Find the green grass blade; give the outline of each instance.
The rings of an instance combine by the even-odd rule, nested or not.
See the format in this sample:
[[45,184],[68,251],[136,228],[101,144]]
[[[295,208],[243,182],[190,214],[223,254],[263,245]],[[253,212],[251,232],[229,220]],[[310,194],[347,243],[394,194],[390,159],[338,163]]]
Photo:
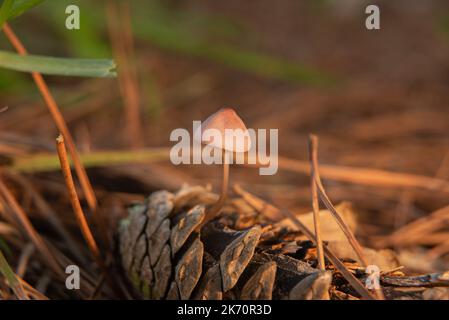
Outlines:
[[61,58],[43,56],[31,55],[23,56],[5,51],[0,50],[0,67],[12,70],[26,72],[37,72],[49,75],[75,76],[88,77],[116,77],[115,64],[113,60],[105,59],[83,59]]
[[0,29],[2,28],[3,24],[7,21],[16,17],[22,14],[26,11],[42,3],[45,0],[4,0],[0,9]]
[[44,0],[15,0],[12,8],[8,17],[8,19],[12,19],[22,14],[32,8],[44,2]]
[[0,8],[0,29],[2,28],[4,23],[9,19],[14,4],[14,0],[4,0],[1,7]]

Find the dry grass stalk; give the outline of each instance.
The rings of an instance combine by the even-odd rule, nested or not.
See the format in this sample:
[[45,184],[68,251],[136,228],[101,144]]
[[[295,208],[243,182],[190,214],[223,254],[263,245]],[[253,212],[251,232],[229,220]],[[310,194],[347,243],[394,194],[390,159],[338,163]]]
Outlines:
[[[449,182],[443,179],[420,175],[394,172],[379,169],[359,168],[345,166],[327,165],[320,165],[320,174],[327,179],[344,182],[369,186],[384,186],[391,187],[414,188],[418,188],[447,193],[449,193]],[[309,167],[307,162],[284,157],[279,157],[279,167],[283,169],[305,174],[309,174]]]
[[449,252],[449,239],[446,239],[446,241],[444,241],[430,250],[428,251],[428,255],[431,259],[435,259],[439,257],[444,255]]
[[318,142],[317,137],[313,135],[309,137],[309,153],[311,169],[311,184],[312,200],[313,214],[315,234],[317,244],[318,266],[321,270],[325,271],[325,264],[323,251],[323,247],[321,235],[320,225],[319,208],[319,204],[317,188],[315,181],[316,181],[316,174],[315,168],[313,164],[317,162],[317,156]]
[[73,255],[75,255],[78,260],[84,263],[87,262],[77,243],[68,231],[65,225],[61,222],[60,218],[53,209],[43,197],[35,188],[34,186],[27,178],[20,174],[13,172],[6,171],[5,174],[8,178],[12,179],[16,182],[23,188],[24,192],[28,193],[32,200],[33,200],[36,207],[43,217],[51,223],[55,230],[60,235],[62,239],[64,239],[67,246],[70,250]]
[[100,292],[103,285],[105,281],[105,278],[103,274],[102,274],[99,279],[92,293],[89,297],[88,300],[92,300],[96,299],[96,298]]
[[28,263],[30,258],[34,252],[35,248],[33,244],[34,243],[27,243],[23,249],[19,259],[18,265],[16,269],[16,273],[19,277],[23,277],[25,275]]
[[439,228],[444,225],[445,221],[449,221],[449,206],[447,206],[437,210],[430,214],[413,221],[408,224],[397,230],[391,235],[383,240],[381,240],[381,244],[385,246],[388,245],[409,245],[415,243],[423,238],[424,235],[428,235]]
[[[359,260],[363,267],[367,267],[367,262],[364,256],[362,248],[351,231],[350,229],[335,208],[328,197],[326,193],[322,184],[319,172],[317,156],[316,157],[317,150],[311,152],[315,152],[315,156],[312,156],[311,160],[312,162],[312,175],[314,179],[314,183],[316,187],[320,197],[322,201],[334,217],[356,253]],[[317,148],[318,138],[312,135],[311,140],[312,149]]]
[[[74,165],[75,170],[79,179],[85,196],[91,210],[95,214],[97,207],[97,201],[93,189],[79,155],[76,149],[75,144],[67,125],[57,104],[41,74],[36,72],[31,73],[31,74],[42,96],[59,131],[63,134],[67,141],[67,145]],[[6,24],[5,22],[3,30],[10,43],[20,55],[27,55],[27,52],[24,46],[20,40],[15,34],[7,22]]]
[[[440,192],[449,194],[449,182],[443,179],[414,174],[400,173],[375,169],[322,164],[320,167],[320,175],[329,180],[337,181],[361,185],[379,187],[395,187],[427,190]],[[86,166],[105,166],[117,164],[132,163],[150,163],[163,161],[169,159],[170,148],[166,147],[148,148],[142,150],[132,151],[109,151],[93,152],[81,155],[81,158]],[[33,155],[27,155],[27,157],[14,156],[14,163],[11,168],[19,171],[30,172],[54,170],[58,167],[57,159],[52,154],[44,153]],[[310,175],[310,162],[280,156],[278,166],[281,169],[302,174]],[[254,167],[254,164],[247,164],[249,160],[245,162],[244,166]],[[251,159],[255,164],[257,159]]]
[[140,95],[136,69],[133,60],[135,59],[132,29],[130,18],[130,6],[129,2],[123,2],[119,4],[113,0],[108,0],[106,3],[108,29],[114,55],[117,62],[119,71],[118,75],[119,87],[121,95],[125,105],[125,112],[128,141],[133,150],[143,147],[143,131],[140,112]]
[[24,280],[22,278],[18,277],[18,279],[20,283],[23,287],[27,294],[37,300],[49,300],[49,298],[40,292]]
[[14,215],[17,219],[27,235],[34,244],[39,251],[43,254],[45,263],[46,263],[59,275],[64,275],[63,271],[49,248],[39,234],[35,229],[31,223],[27,215],[6,186],[0,178],[0,193]]
[[68,159],[63,136],[60,134],[56,140],[57,141],[56,145],[58,154],[60,160],[61,168],[66,186],[69,193],[69,196],[72,207],[75,214],[76,220],[91,252],[100,269],[104,269],[104,263],[100,253],[99,249],[92,233],[90,229],[81,206],[72,177],[70,166]]

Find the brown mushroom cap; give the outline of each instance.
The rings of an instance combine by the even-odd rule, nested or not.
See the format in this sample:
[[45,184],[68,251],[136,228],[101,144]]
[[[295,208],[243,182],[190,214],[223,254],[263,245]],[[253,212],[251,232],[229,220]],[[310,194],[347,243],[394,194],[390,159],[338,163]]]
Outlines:
[[[247,128],[242,120],[232,108],[224,108],[209,116],[201,125],[201,143],[207,145],[208,145],[233,152],[245,152],[249,150],[251,146],[250,136]],[[220,133],[221,137],[220,141],[215,141],[214,137],[204,137],[204,134],[210,129],[216,130],[215,133]],[[213,136],[214,133],[209,132],[205,135],[209,134]]]

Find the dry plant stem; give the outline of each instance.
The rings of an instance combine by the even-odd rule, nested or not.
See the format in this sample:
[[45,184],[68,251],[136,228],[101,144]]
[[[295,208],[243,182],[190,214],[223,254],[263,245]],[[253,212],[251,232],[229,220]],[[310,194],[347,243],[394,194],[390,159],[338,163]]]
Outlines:
[[440,244],[429,250],[427,254],[429,258],[434,259],[436,259],[445,254],[449,252],[449,239],[445,240],[447,241],[444,241]]
[[35,248],[33,244],[34,243],[28,243],[23,249],[21,254],[19,260],[16,270],[16,274],[20,277],[24,277],[27,268],[28,262],[31,256],[34,252]]
[[[311,153],[315,153],[315,157],[312,157],[312,165],[313,175],[314,181],[321,199],[327,208],[331,213],[344,233],[349,242],[353,248],[359,260],[363,267],[367,267],[367,262],[364,257],[362,248],[349,228],[335,208],[328,197],[326,193],[322,184],[319,172],[318,165],[317,155],[317,150],[316,150]],[[317,148],[318,138],[312,134],[310,137],[310,141],[312,148],[318,149]]]
[[49,298],[40,292],[29,284],[24,280],[22,278],[18,277],[19,280],[21,284],[29,295],[33,297],[37,300],[49,300]]
[[68,160],[64,142],[64,139],[62,135],[59,135],[56,143],[58,155],[60,160],[61,167],[66,185],[68,190],[70,199],[75,215],[78,224],[90,250],[100,269],[104,269],[104,263],[99,250],[96,242],[87,222],[80,204],[76,190],[71,173],[70,166]]
[[317,244],[318,264],[319,269],[325,271],[325,264],[323,250],[323,246],[321,236],[320,224],[319,207],[319,203],[317,191],[317,187],[315,182],[316,178],[316,173],[314,169],[313,163],[317,161],[317,156],[318,142],[315,136],[311,136],[309,140],[309,154],[311,166],[311,184],[312,200],[313,214],[315,234]]
[[[49,90],[48,86],[40,73],[34,72],[33,71],[32,76],[49,110],[58,129],[64,136],[67,142],[67,146],[73,161],[74,167],[78,177],[89,206],[93,213],[95,214],[97,207],[97,201],[93,189],[86,172],[82,164],[73,139],[66,123],[59,109],[55,100]],[[27,55],[27,51],[21,42],[7,23],[5,23],[3,30],[9,41],[20,55]]]
[[134,61],[134,49],[132,29],[130,18],[130,6],[129,2],[124,2],[119,4],[114,0],[107,0],[106,4],[107,18],[109,35],[115,58],[118,63],[119,74],[118,75],[118,82],[121,96],[125,105],[125,114],[128,139],[130,146],[135,149],[143,147],[143,132],[140,113],[140,98],[139,87],[135,65],[131,62]]
[[[449,182],[442,179],[420,175],[393,172],[375,169],[330,165],[320,165],[320,175],[329,180],[337,181],[368,186],[398,187],[405,188],[414,188],[445,193],[449,194]],[[115,164],[134,163],[151,163],[169,160],[170,148],[164,147],[158,148],[151,148],[135,151],[111,151],[93,152],[81,155],[81,158],[86,166],[106,166]],[[30,172],[48,171],[57,169],[59,166],[57,159],[52,154],[44,153],[24,157],[16,156],[12,168],[19,171]],[[310,175],[310,163],[307,161],[301,161],[285,157],[279,157],[279,168],[284,170],[303,174]],[[244,166],[250,167],[254,167],[254,164],[248,164],[250,160],[258,167],[260,166],[255,158],[246,158]],[[35,165],[36,161],[40,165]]]
[[[325,165],[320,165],[320,174],[328,179],[338,181],[369,186],[384,186],[391,187],[418,188],[447,193],[449,193],[449,182],[443,179],[419,175],[386,171],[385,170],[365,168],[358,168],[345,166]],[[283,169],[305,174],[309,174],[309,168],[306,162],[279,156],[279,167]]]
[[432,232],[441,227],[445,222],[449,221],[449,206],[446,206],[430,214],[416,220],[415,220],[404,226],[385,239],[381,241],[381,245],[385,246],[388,245],[402,246],[412,244],[418,242],[422,239],[424,235],[428,235]]
[[60,276],[65,277],[65,275],[53,254],[31,223],[25,212],[15,199],[1,179],[0,180],[0,192],[8,205],[11,209],[15,216],[19,221],[21,225],[30,239],[34,244],[39,251],[44,255],[44,261]]

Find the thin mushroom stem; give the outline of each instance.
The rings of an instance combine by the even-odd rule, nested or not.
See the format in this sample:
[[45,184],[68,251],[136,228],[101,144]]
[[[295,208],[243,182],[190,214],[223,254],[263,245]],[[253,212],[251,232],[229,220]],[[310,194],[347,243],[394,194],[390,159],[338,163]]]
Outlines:
[[224,152],[223,163],[223,173],[222,188],[219,200],[218,201],[221,205],[222,206],[227,196],[227,193],[229,181],[229,159],[228,155],[229,151],[225,150]]
[[206,214],[206,216],[202,224],[201,225],[205,224],[209,221],[215,218],[222,208],[226,199],[229,182],[229,153],[230,152],[225,149],[223,155],[223,176],[221,192],[218,200],[217,201]]

